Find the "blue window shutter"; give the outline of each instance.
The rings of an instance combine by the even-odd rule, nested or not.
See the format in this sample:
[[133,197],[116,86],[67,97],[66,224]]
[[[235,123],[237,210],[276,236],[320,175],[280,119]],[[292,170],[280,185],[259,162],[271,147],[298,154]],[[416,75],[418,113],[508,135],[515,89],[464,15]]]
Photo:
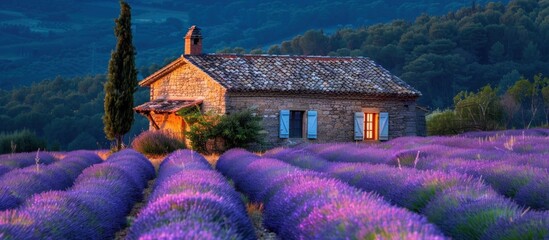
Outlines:
[[280,117],[279,115],[280,120],[280,124],[279,137],[282,138],[289,138],[289,125],[290,111],[288,110],[280,110]]
[[307,138],[310,139],[316,139],[317,137],[317,111],[308,111],[307,114]]
[[354,140],[364,140],[364,113],[362,112],[355,112],[354,117]]
[[389,116],[388,112],[380,112],[379,117],[379,140],[389,140]]

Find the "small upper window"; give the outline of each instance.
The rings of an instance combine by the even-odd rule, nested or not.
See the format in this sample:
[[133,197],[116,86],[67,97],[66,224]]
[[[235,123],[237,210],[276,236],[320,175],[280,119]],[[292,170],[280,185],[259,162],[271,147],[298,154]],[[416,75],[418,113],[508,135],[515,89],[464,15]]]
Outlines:
[[304,111],[290,111],[290,115],[289,128],[290,128],[289,135],[290,138],[302,138],[303,136],[303,121]]
[[365,129],[365,133],[364,138],[368,140],[377,140],[378,138],[378,113],[365,113],[365,123],[364,121]]
[[198,38],[194,38],[193,40],[193,44],[196,45],[199,43],[200,39]]

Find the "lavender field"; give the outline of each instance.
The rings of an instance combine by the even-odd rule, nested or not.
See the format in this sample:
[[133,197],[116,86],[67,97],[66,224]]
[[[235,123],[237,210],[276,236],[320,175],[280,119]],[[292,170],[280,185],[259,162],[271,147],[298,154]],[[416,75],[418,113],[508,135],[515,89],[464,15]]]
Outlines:
[[149,160],[131,148],[114,154],[103,160],[94,152],[80,151],[65,153],[63,159],[52,153],[26,153],[0,156],[0,169],[6,169],[0,176],[0,239],[263,239],[250,213],[250,206],[259,204],[261,213],[260,225],[280,239],[549,239],[549,129],[471,133],[451,137],[406,137],[380,143],[353,143],[304,145],[291,148],[278,148],[259,154],[240,149],[233,149],[220,156],[213,167],[202,155],[190,150],[179,150],[166,156],[156,170]]

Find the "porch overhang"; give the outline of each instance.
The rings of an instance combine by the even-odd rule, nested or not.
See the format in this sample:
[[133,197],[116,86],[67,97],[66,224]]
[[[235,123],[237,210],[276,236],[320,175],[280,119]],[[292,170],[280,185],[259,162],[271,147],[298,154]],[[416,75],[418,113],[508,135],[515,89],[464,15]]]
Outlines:
[[169,114],[174,113],[182,109],[197,106],[202,103],[202,99],[193,100],[195,99],[187,100],[174,100],[158,99],[153,101],[147,102],[138,106],[133,108],[134,111],[140,114],[145,116],[151,122],[153,127],[158,130],[160,129],[159,125],[155,121],[151,114]]

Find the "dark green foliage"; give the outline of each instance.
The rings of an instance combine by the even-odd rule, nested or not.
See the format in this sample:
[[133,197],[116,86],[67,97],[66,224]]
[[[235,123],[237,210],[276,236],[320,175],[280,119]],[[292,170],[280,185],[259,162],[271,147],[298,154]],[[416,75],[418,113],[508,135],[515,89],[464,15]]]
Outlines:
[[121,9],[119,18],[115,20],[116,26],[114,31],[117,38],[116,49],[112,52],[108,70],[107,81],[104,86],[105,92],[105,97],[104,104],[105,114],[103,117],[104,127],[104,131],[108,139],[116,141],[115,151],[122,149],[122,138],[131,128],[134,119],[133,106],[134,108],[133,95],[137,88],[137,71],[135,67],[135,50],[132,41],[131,16],[131,7],[125,2],[120,0],[120,5]]
[[5,132],[0,133],[0,154],[12,153],[19,152],[28,152],[35,151],[38,149],[44,150],[46,146],[45,141],[36,136],[37,135],[29,130],[25,129],[26,130],[17,131],[9,133],[3,133]]
[[460,121],[458,117],[453,110],[446,110],[444,111],[436,111],[426,116],[427,131],[427,135],[431,136],[434,135],[454,135],[463,132],[460,126]]
[[496,130],[503,127],[503,108],[500,101],[500,97],[496,94],[496,90],[489,86],[485,86],[477,92],[459,92],[454,98],[454,110],[436,111],[426,117],[427,123],[427,131],[428,135],[452,135],[469,131],[483,131]]
[[[23,129],[27,129],[46,141],[47,149],[52,150],[95,149],[108,148],[109,144],[103,132],[102,116],[104,95],[102,86],[106,80],[105,75],[68,78],[59,77],[53,80],[46,80],[27,87],[23,87],[7,91],[0,90],[0,132],[11,132]],[[134,137],[148,127],[148,120],[137,115],[135,124],[126,137]],[[140,89],[134,96],[136,104],[141,104],[149,99],[149,92],[145,89]]]
[[184,117],[184,118],[190,126],[190,130],[185,133],[188,139],[190,140],[192,149],[199,152],[204,153],[209,153],[212,149],[207,148],[208,141],[216,141],[215,137],[213,134],[215,125],[219,122],[219,116],[214,114],[209,113],[204,115],[200,112],[195,112]]
[[167,154],[172,152],[176,150],[185,148],[185,143],[173,134],[168,132],[162,131],[147,131],[142,133],[134,139],[131,145],[133,149],[144,154],[154,155],[158,155]]
[[545,124],[548,122],[547,118],[549,103],[546,92],[549,87],[549,78],[540,74],[534,75],[533,81],[523,78],[520,79],[512,86],[507,90],[506,95],[507,93],[519,108],[519,117],[512,116],[518,112],[507,113],[512,118],[520,119],[520,124],[514,123],[522,128],[529,128],[533,126]]
[[226,149],[235,148],[247,148],[251,144],[261,145],[263,142],[263,135],[261,135],[262,128],[261,123],[262,118],[254,114],[249,110],[245,110],[240,112],[236,112],[229,115],[224,115],[220,118],[219,122],[213,129],[212,136],[223,138]]
[[[191,125],[190,130],[186,134],[191,143],[193,150],[204,153],[211,152],[222,152],[231,148],[239,148],[260,147],[263,143],[262,127],[261,122],[261,117],[257,116],[250,110],[245,110],[240,112],[236,112],[229,115],[218,116],[214,114],[199,115],[198,120]],[[197,119],[195,117],[190,119]],[[185,119],[189,119],[187,116]]]
[[[436,111],[427,116],[427,131],[429,135],[450,135],[470,131],[487,131],[505,128],[523,128],[527,129],[536,126],[543,126],[548,124],[549,120],[549,78],[536,74],[533,81],[523,78],[519,79],[503,91],[492,88],[488,85],[475,92],[460,92],[454,98],[454,110],[447,110],[443,112]],[[505,86],[509,84],[510,79],[514,78],[515,73],[511,72],[499,84]]]
[[503,112],[502,107],[500,104],[499,98],[496,93],[496,89],[494,89],[489,86],[485,86],[476,93],[468,92],[461,92],[454,97],[454,101],[455,111],[462,124],[463,128],[469,131],[473,130],[482,131],[487,131],[499,129],[502,127]]
[[503,76],[499,82],[498,85],[497,90],[498,88],[498,94],[502,94],[514,84],[521,78],[520,73],[516,70],[512,70],[512,71],[504,75]]

